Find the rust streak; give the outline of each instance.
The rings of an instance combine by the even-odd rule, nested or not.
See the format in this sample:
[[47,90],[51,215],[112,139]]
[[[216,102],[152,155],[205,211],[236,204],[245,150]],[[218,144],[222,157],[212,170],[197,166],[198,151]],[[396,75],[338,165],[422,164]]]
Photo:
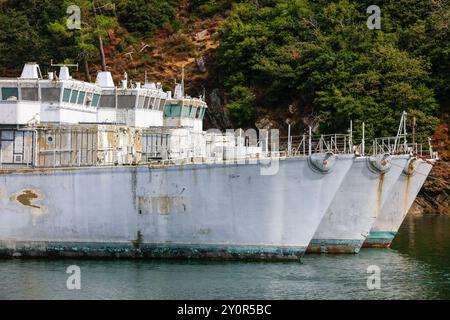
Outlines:
[[377,217],[381,209],[382,205],[382,201],[383,187],[385,174],[383,171],[380,176],[379,181],[377,193]]
[[411,182],[411,175],[406,175],[406,181],[405,192],[403,202],[403,215],[405,215],[407,214],[408,206],[409,194]]

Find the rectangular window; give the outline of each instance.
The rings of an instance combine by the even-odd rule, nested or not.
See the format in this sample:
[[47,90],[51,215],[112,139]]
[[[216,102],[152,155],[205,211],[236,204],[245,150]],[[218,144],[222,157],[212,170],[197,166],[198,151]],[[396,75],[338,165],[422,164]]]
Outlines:
[[70,103],[76,104],[75,103],[77,102],[78,92],[80,91],[76,90],[72,90],[72,94],[71,96]]
[[16,97],[18,100],[18,88],[3,88],[1,89],[2,93],[2,99],[4,100],[8,100],[8,98]]
[[183,106],[182,111],[182,117],[188,117],[189,115],[189,107],[187,106]]
[[194,116],[198,119],[202,118],[201,117],[202,111],[204,109],[200,108],[197,108],[196,116]]
[[71,89],[64,89],[63,98],[63,102],[69,102],[70,100],[71,93]]
[[138,108],[140,109],[144,108],[145,96],[138,96]]
[[160,106],[159,104],[158,110],[163,110],[166,103],[166,100],[165,99],[161,99],[160,102]]
[[81,91],[80,92],[78,96],[78,100],[77,103],[81,105],[83,105],[86,94],[85,92]]
[[22,100],[33,101],[39,101],[39,95],[38,88],[21,88],[21,98]]
[[164,116],[166,117],[170,117],[170,110],[171,106],[169,105],[167,105],[164,110]]
[[60,89],[58,88],[42,88],[41,91],[42,97],[42,101],[47,102],[59,102],[60,98]]
[[169,105],[165,107],[165,110],[164,115],[167,117],[179,117],[181,113],[181,106],[175,105]]
[[174,117],[179,117],[181,113],[181,106],[172,106],[171,109],[171,116]]
[[[100,107],[105,108],[115,108],[115,95],[101,95],[100,103]],[[94,98],[95,100],[95,95]],[[94,106],[94,103],[93,104]]]
[[93,97],[91,106],[93,107],[97,107],[100,99],[100,95],[98,94],[94,94]]
[[195,118],[196,112],[197,112],[197,108],[196,107],[192,107],[190,115],[191,118]]
[[155,97],[151,97],[149,105],[150,110],[151,109],[155,109],[154,105],[155,103],[156,98]]
[[132,95],[118,95],[118,108],[121,109],[134,109],[137,97],[138,96]]
[[3,131],[2,129],[1,134],[1,139],[4,140],[11,140],[11,142],[14,138],[14,132],[12,131]]

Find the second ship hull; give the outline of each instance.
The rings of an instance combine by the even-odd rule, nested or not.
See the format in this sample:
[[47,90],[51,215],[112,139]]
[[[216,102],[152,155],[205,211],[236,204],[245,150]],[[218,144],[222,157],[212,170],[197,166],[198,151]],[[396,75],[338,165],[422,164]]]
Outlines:
[[369,235],[363,245],[363,247],[370,248],[386,248],[390,246],[398,231],[402,223],[418,194],[430,172],[433,166],[431,163],[423,160],[417,160],[417,167],[409,173],[403,170],[387,200],[383,205],[382,209],[373,226]]
[[371,170],[368,164],[369,158],[365,157],[355,158],[352,166],[345,178],[343,183],[336,194],[310,244],[307,251],[309,253],[358,253],[360,250],[373,224],[376,220],[382,209],[382,205],[388,198],[407,161],[408,156],[393,156],[391,160],[391,166],[389,170],[385,172],[375,172]]

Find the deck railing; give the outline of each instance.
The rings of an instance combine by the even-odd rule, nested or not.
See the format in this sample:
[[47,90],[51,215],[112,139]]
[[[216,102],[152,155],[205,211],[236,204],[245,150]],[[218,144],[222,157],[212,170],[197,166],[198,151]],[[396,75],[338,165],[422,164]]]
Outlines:
[[93,125],[89,127],[77,126],[63,126],[26,128],[0,128],[0,168],[23,167],[39,167],[43,168],[124,165],[143,165],[162,161],[183,162],[227,161],[253,159],[271,157],[306,157],[315,153],[354,154],[359,156],[388,153],[393,154],[407,154],[428,159],[437,159],[437,154],[432,150],[431,143],[406,143],[407,139],[400,140],[395,137],[376,138],[371,142],[354,144],[350,135],[342,134],[314,135],[305,134],[278,138],[275,134],[275,142],[262,134],[253,146],[243,135],[234,140],[230,140],[230,135],[207,135],[202,139],[194,139],[194,135],[181,142],[171,141],[169,129],[147,130],[116,126],[99,126]]

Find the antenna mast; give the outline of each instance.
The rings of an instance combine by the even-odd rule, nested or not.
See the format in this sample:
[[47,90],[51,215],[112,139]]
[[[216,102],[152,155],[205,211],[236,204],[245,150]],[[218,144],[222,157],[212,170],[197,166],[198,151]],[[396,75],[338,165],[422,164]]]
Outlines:
[[403,111],[400,123],[395,141],[394,146],[394,152],[398,151],[397,150],[398,145],[400,144],[400,141],[403,137],[404,150],[406,153],[407,143],[407,137],[406,122],[407,112],[405,111]]
[[182,67],[182,80],[181,85],[182,95],[184,98],[185,94],[185,85],[184,81],[185,77],[185,73],[184,64]]
[[53,59],[51,59],[51,61],[50,66],[53,67],[76,67],[77,69],[77,73],[79,70],[79,66],[78,62],[77,64],[55,64],[53,63]]

